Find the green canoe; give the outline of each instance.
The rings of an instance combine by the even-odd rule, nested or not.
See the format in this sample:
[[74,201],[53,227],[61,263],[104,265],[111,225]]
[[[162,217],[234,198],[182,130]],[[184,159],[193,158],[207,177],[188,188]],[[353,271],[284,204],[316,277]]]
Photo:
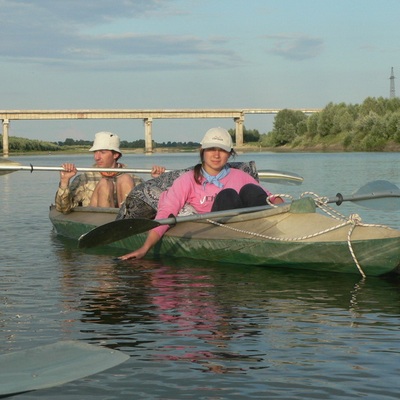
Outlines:
[[[337,220],[316,210],[314,201],[309,197],[278,207],[222,218],[217,221],[204,220],[189,222],[182,222],[171,228],[157,245],[148,253],[148,257],[165,256],[206,260],[216,262],[272,267],[304,269],[310,270],[360,274],[364,276],[380,276],[396,270],[400,262],[400,231],[379,225],[369,225],[349,220]],[[50,219],[57,233],[62,236],[78,240],[80,236],[99,226],[115,220],[118,209],[77,208],[68,214],[58,213],[52,205],[50,209]],[[114,242],[108,245],[121,249],[121,255],[140,247],[146,238],[147,233],[139,233]]]

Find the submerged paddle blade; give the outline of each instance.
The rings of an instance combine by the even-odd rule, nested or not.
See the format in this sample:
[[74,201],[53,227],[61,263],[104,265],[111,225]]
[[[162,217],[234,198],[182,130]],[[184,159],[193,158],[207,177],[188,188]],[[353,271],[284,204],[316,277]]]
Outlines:
[[98,373],[122,363],[130,358],[127,354],[114,350],[77,341],[61,341],[53,344],[36,347],[31,349],[14,352],[0,356],[0,396],[9,395],[34,390],[47,388],[60,385]]
[[145,232],[160,225],[157,221],[148,219],[122,219],[113,221],[95,228],[80,237],[78,245],[79,248],[89,248],[102,245],[106,245],[133,235],[136,234]]
[[[377,210],[388,211],[395,211],[400,209],[400,189],[394,184],[385,180],[375,180],[377,181],[370,182],[358,189],[353,195],[354,199],[353,202],[359,205]],[[365,200],[361,198],[365,196]],[[360,201],[356,199],[360,197]]]

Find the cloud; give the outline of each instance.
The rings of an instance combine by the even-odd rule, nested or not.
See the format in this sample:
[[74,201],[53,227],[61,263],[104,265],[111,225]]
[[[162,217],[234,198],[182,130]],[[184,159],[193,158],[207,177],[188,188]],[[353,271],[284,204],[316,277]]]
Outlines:
[[108,0],[32,0],[0,0],[0,7],[6,23],[9,17],[15,22],[44,21],[50,22],[54,20],[60,23],[79,25],[84,26],[112,21],[121,18],[139,18],[148,16],[153,14],[171,12],[174,2],[173,0],[116,0],[112,1]]
[[[197,36],[164,34],[150,34],[129,31],[121,33],[113,31],[112,24],[117,25],[119,20],[132,20],[150,16],[159,18],[161,15],[182,14],[181,10],[174,6],[174,0],[29,0],[0,0],[3,18],[0,28],[0,61],[15,61],[46,65],[59,68],[99,69],[116,70],[142,70],[144,65],[147,69],[157,70],[173,68],[183,69],[195,66],[199,68],[235,67],[244,62],[233,50],[229,50],[229,40],[223,37],[203,38]],[[109,33],[104,34],[104,26],[110,26]],[[103,33],[92,33],[99,31],[98,26]]]
[[321,54],[323,50],[323,42],[320,38],[315,38],[304,35],[296,35],[293,34],[289,35],[269,35],[264,37],[271,43],[271,47],[267,51],[272,54],[280,56],[286,59],[293,60],[302,61],[302,60],[314,58]]

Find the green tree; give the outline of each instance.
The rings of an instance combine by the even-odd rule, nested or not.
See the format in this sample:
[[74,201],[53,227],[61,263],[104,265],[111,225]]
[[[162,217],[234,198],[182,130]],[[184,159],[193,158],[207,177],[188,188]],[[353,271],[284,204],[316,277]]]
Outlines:
[[394,111],[396,112],[386,114],[385,117],[385,127],[388,138],[393,140],[397,142],[400,142],[400,111]]
[[387,104],[387,100],[382,97],[376,98],[371,97],[367,97],[361,105],[360,108],[360,114],[367,115],[371,112],[372,112],[378,115],[384,115],[386,112]]
[[[260,134],[258,130],[256,129],[250,130],[243,126],[243,139],[244,143],[250,143],[259,142],[260,140]],[[236,142],[236,130],[234,129],[229,129],[228,132],[229,132],[231,136],[233,141]]]
[[280,146],[285,145],[292,142],[297,136],[302,136],[305,132],[306,128],[305,121],[307,120],[307,116],[301,111],[296,111],[288,109],[285,109],[278,112],[274,120],[273,129],[271,133],[270,140],[273,146]]
[[318,135],[322,137],[328,136],[328,135],[337,133],[335,127],[334,119],[337,109],[333,103],[329,103],[319,114],[317,130]]

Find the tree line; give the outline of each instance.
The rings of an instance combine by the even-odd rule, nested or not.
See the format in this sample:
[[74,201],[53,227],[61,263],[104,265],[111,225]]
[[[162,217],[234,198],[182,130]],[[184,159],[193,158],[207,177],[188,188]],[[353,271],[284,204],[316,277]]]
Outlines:
[[[288,109],[281,110],[274,118],[272,131],[261,134],[257,129],[243,129],[243,142],[247,145],[254,145],[265,148],[316,149],[334,149],[348,151],[383,151],[393,149],[400,149],[400,98],[393,98],[389,99],[381,97],[376,98],[368,97],[360,104],[330,103],[319,112],[307,115],[302,112]],[[52,152],[65,150],[86,149],[92,145],[92,141],[67,139],[63,142],[49,142],[37,140],[32,140],[9,136],[9,150],[17,152],[40,151],[48,151]],[[194,142],[174,142],[170,141],[159,143],[153,141],[153,148],[168,148],[195,149],[200,148],[200,143]],[[122,149],[145,149],[145,140],[141,139],[131,142],[123,140],[120,145]],[[235,141],[235,130],[230,128],[229,132]],[[0,136],[0,150],[3,146],[2,135]]]
[[368,97],[361,105],[348,105],[344,103],[335,104],[330,102],[322,111],[307,116],[303,112],[286,109],[279,112],[274,119],[273,130],[267,135],[262,135],[261,142],[263,146],[276,148],[284,146],[294,148],[323,146],[327,148],[336,146],[348,151],[383,151],[391,148],[399,148],[400,142],[400,98],[393,98],[389,99],[381,97],[377,98]]
[[[17,152],[42,151],[52,152],[81,149],[86,150],[91,147],[93,143],[92,141],[79,139],[79,140],[68,138],[64,141],[52,142],[36,140],[32,140],[23,138],[10,136],[9,139],[9,150]],[[153,148],[171,148],[193,150],[200,148],[200,143],[191,141],[187,142],[179,142],[171,141],[158,143],[154,141],[152,143]],[[120,149],[145,149],[145,139],[141,139],[130,142],[123,139],[120,143]],[[247,142],[258,142],[260,138],[260,133],[256,130],[248,130],[244,129],[244,140]],[[2,135],[0,135],[0,150],[3,149]],[[235,130],[230,130],[231,135],[235,136]]]
[[[42,151],[49,152],[81,150],[86,150],[92,146],[93,141],[83,140],[77,140],[70,138],[68,138],[64,141],[53,142],[27,139],[25,138],[10,136],[8,141],[9,143],[9,148],[10,152],[25,152],[36,151],[40,152]],[[153,142],[153,148],[169,148],[192,149],[200,148],[200,143],[192,142],[171,142],[171,141],[159,143]],[[121,141],[120,146],[121,149],[145,149],[145,140],[143,139],[130,142],[125,140]],[[0,133],[0,150],[3,150],[3,138]]]
[[[37,140],[34,140],[18,137],[9,136],[8,145],[10,152],[15,152],[46,151],[52,152],[61,150],[60,146],[57,143]],[[0,135],[0,150],[3,150],[3,135]]]
[[[176,147],[183,148],[195,148],[200,146],[200,144],[195,142],[171,142],[171,141],[159,143],[152,141],[153,148],[172,148]],[[84,148],[91,147],[93,143],[92,141],[84,140],[75,140],[71,138],[67,138],[64,142],[60,141],[56,144],[62,149],[68,147],[73,148],[80,147]],[[120,149],[145,149],[145,139],[141,139],[130,142],[123,139],[120,143]]]

